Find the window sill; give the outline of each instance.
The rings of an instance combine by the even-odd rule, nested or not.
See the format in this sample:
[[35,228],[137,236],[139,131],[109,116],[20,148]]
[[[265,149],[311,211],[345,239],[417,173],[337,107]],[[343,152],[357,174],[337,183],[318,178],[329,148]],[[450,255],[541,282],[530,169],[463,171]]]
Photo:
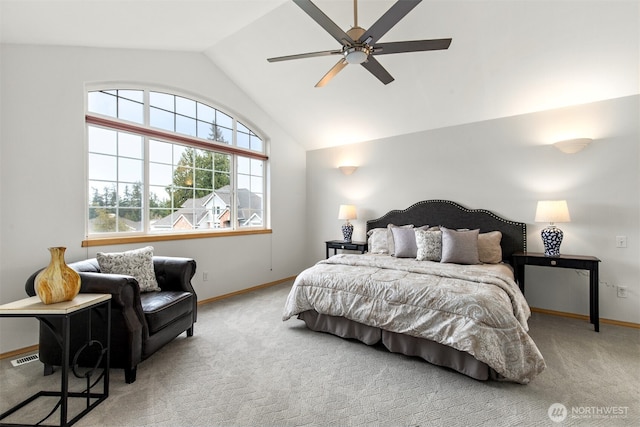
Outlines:
[[126,236],[119,236],[103,238],[90,238],[82,241],[82,247],[105,246],[109,245],[126,244],[162,241],[185,240],[193,239],[208,238],[239,236],[262,234],[272,234],[272,229],[251,229],[249,230],[219,231],[213,232],[189,233],[164,234],[150,235]]

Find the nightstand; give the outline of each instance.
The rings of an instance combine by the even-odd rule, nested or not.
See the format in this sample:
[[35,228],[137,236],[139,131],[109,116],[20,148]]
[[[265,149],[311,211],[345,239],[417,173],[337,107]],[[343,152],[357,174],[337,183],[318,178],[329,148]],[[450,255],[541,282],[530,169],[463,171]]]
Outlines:
[[360,251],[363,255],[367,250],[367,242],[358,242],[356,241],[346,242],[342,240],[332,240],[330,241],[326,241],[326,258],[329,258],[329,250],[332,249],[334,250],[334,255],[337,254],[337,249],[347,250]]
[[562,255],[556,256],[546,256],[542,253],[526,252],[513,253],[513,259],[517,280],[520,288],[523,294],[525,289],[525,265],[567,268],[589,271],[589,279],[590,321],[594,326],[595,331],[599,333],[599,259],[592,256]]

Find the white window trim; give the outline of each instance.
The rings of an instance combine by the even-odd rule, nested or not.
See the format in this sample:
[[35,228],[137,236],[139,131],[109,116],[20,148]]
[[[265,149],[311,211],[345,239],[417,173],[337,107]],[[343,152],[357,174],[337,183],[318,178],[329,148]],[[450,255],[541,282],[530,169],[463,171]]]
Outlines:
[[[152,87],[145,84],[127,84],[119,83],[103,85],[88,85],[85,89],[85,141],[89,141],[86,130],[90,126],[104,127],[118,131],[132,132],[143,135],[144,139],[153,138],[165,141],[232,155],[230,171],[231,199],[237,207],[236,175],[237,165],[237,155],[264,161],[263,182],[262,194],[263,198],[263,225],[237,227],[238,209],[231,209],[233,227],[214,230],[174,230],[170,232],[155,233],[148,230],[149,223],[148,190],[148,168],[145,167],[144,197],[146,202],[143,209],[144,219],[143,230],[139,232],[89,234],[88,216],[86,211],[85,216],[87,237],[81,246],[91,246],[114,240],[119,241],[133,239],[140,241],[172,240],[182,238],[198,238],[203,237],[271,233],[269,226],[270,222],[269,177],[270,164],[268,160],[269,140],[246,118],[207,100],[175,89]],[[156,128],[150,126],[149,93],[156,91],[187,98],[202,103],[231,117],[233,121],[232,144],[226,144]],[[135,123],[114,117],[88,112],[88,93],[94,91],[107,91],[110,90],[143,90],[144,113],[144,124]],[[237,147],[237,122],[240,122],[262,140],[263,152]],[[148,165],[148,144],[145,143],[144,163]],[[85,182],[89,183],[87,166]],[[89,198],[89,192],[85,190],[85,197]],[[89,148],[85,146],[85,154]],[[88,198],[84,205],[88,206]]]

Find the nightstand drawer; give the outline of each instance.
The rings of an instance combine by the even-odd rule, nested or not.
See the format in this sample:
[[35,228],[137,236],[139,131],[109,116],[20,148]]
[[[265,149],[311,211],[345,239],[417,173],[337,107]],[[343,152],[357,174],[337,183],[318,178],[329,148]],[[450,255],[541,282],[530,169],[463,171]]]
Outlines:
[[561,255],[556,257],[538,256],[530,254],[524,255],[515,254],[514,256],[515,262],[535,266],[556,267],[580,269],[590,269],[594,263],[601,261],[595,257],[579,256],[569,256]]
[[528,265],[547,266],[555,267],[560,266],[564,265],[563,264],[560,259],[548,258],[539,258],[537,259],[528,259],[527,262]]
[[358,250],[358,245],[354,244],[346,243],[342,244],[335,244],[331,246],[334,248],[348,250]]
[[358,251],[364,254],[367,250],[367,242],[357,242],[359,241],[346,242],[339,240],[335,240],[331,241],[326,241],[326,257],[329,258],[329,250],[333,249],[335,255],[337,252],[337,250],[343,250]]

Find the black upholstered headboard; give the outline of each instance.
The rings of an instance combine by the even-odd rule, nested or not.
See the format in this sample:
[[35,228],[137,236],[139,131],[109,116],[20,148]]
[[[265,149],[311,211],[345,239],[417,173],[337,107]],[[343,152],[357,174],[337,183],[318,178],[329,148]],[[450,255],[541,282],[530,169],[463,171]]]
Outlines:
[[502,234],[501,246],[504,261],[511,263],[513,252],[526,251],[526,224],[505,219],[487,210],[481,209],[468,209],[454,202],[446,200],[426,200],[416,203],[405,210],[392,210],[379,218],[367,221],[367,231],[376,228],[386,228],[388,224],[403,225],[412,224],[416,227],[425,225],[438,226],[455,229],[465,228],[470,229],[480,229],[481,233],[499,230]]

